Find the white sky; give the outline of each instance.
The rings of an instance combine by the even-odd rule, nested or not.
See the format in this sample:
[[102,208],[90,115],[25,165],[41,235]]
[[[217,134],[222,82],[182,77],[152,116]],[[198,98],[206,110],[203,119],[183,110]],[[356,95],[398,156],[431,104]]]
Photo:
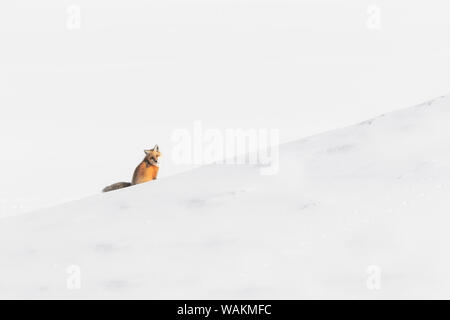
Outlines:
[[[143,156],[142,150],[158,143],[165,154],[161,166],[161,177],[186,169],[171,163],[171,133],[180,128],[192,129],[194,120],[200,120],[205,128],[270,128],[279,129],[281,142],[352,124],[382,113],[413,105],[450,92],[449,1],[437,0],[414,2],[403,0],[380,1],[340,0],[190,1],[85,0],[81,1],[18,1],[0,3],[0,141],[2,147],[0,173],[0,210],[10,210],[13,205],[22,204],[31,208],[95,193],[107,184],[130,180],[133,170]],[[368,8],[376,4],[381,10],[380,30],[367,29]],[[67,29],[69,5],[79,6],[81,14],[80,29]]]

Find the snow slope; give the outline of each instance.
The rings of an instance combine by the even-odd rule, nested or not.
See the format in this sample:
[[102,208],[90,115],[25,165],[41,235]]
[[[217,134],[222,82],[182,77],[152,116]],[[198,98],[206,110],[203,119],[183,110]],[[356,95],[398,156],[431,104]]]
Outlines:
[[[424,104],[382,116],[347,128],[336,130],[280,146],[280,166],[277,175],[261,176],[256,165],[210,165],[186,173],[106,194],[102,194],[49,209],[0,219],[0,298],[179,298],[183,299],[248,298],[450,298],[450,208],[448,196],[450,189],[450,98],[443,97]],[[81,288],[72,290],[67,287],[73,265],[80,267]],[[367,286],[373,277],[374,270],[380,272],[380,287]]]

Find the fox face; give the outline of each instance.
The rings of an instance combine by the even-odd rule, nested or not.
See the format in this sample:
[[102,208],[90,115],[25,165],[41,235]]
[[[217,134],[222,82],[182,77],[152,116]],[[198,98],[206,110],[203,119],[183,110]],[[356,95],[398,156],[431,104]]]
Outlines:
[[144,151],[146,155],[146,159],[151,163],[158,163],[158,159],[162,154],[160,153],[158,145],[155,145],[155,147],[153,149],[145,150]]

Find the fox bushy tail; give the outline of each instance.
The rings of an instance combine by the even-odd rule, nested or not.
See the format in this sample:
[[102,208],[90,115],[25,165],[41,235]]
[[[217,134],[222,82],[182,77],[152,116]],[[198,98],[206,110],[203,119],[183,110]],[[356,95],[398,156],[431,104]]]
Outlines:
[[117,183],[116,183],[106,187],[101,191],[106,192],[107,192],[119,189],[128,187],[132,185],[131,183],[127,182],[119,182]]

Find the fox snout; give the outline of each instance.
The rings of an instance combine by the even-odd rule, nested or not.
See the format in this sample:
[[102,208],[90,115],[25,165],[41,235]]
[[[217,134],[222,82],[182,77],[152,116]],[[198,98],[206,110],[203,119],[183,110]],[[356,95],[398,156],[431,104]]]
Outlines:
[[152,160],[156,162],[158,162],[158,158],[163,155],[161,153],[159,150],[159,146],[158,145],[154,145],[156,146],[152,149],[144,150],[144,151],[147,156],[147,158]]

